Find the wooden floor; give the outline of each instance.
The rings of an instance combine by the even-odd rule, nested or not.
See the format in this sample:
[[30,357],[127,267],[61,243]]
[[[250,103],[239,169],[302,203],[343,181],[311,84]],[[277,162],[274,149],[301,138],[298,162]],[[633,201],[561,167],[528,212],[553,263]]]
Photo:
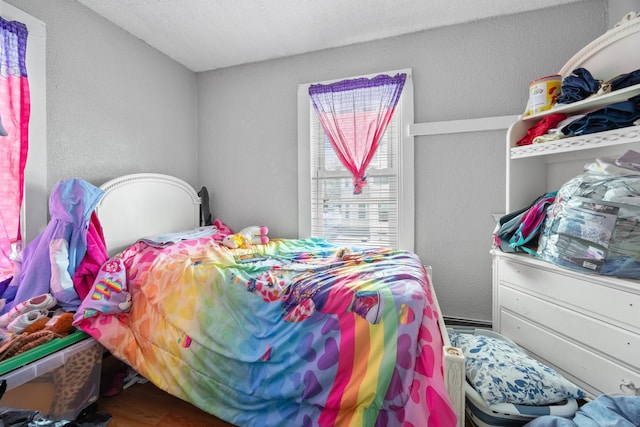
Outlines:
[[[107,427],[131,427],[154,426],[189,427],[235,427],[197,408],[158,389],[150,383],[145,384],[136,384],[125,390],[119,395],[107,398],[103,397],[98,400],[98,411],[108,413],[113,417]],[[467,418],[464,427],[475,427]]]
[[[149,382],[142,384],[135,384],[115,396],[109,397],[100,397],[97,403],[99,412],[109,413],[112,417],[109,427],[136,427],[151,426],[194,427],[234,427],[233,425],[225,422],[199,409],[194,406],[159,389]],[[110,384],[112,373],[108,362],[106,359],[103,368],[103,378],[101,384],[103,389]]]
[[[201,410],[196,407],[157,388],[152,383],[148,382],[144,384],[135,384],[114,397],[100,397],[97,403],[97,411],[108,413],[113,417],[107,427],[140,427],[149,426],[194,427],[236,427],[215,417]],[[103,390],[108,386],[114,370],[112,361],[105,359],[103,366],[103,376],[101,383]],[[464,427],[473,427],[472,423],[467,419]]]
[[186,427],[233,427],[232,425],[204,412],[188,403],[172,396],[157,388],[150,383],[136,384],[125,390],[120,394],[112,397],[101,397],[98,402],[98,411],[109,413],[112,417],[109,427],[175,426]]

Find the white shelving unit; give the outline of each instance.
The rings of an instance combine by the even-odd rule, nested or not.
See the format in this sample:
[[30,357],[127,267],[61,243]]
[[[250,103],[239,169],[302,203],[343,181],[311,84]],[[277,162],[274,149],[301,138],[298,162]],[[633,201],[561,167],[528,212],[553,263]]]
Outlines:
[[[551,113],[561,112],[569,116],[589,112],[607,105],[625,100],[640,94],[640,84],[606,94],[591,97],[572,104],[562,105],[533,116],[522,116],[510,126],[507,135],[507,181],[506,212],[510,212],[527,205],[537,196],[549,191],[556,190],[570,178],[582,172],[584,164],[599,157],[617,157],[628,149],[640,150],[640,126],[633,126],[596,133],[559,139],[559,140],[521,146],[517,146],[517,141],[527,134],[527,130]],[[640,57],[637,63],[640,69]]]
[[[640,141],[640,126],[633,126],[594,134],[563,138],[556,141],[520,146],[515,146],[513,141],[509,140],[509,154],[511,160],[529,157],[597,148],[604,146],[621,145]],[[640,84],[617,91],[585,99],[571,104],[561,105],[534,116],[521,116],[520,120],[511,128],[514,134],[520,134],[521,129],[525,131],[518,140],[524,135],[531,124],[539,121],[544,117],[552,113],[563,113],[569,116],[597,109],[614,103],[623,101],[640,94]]]
[[[558,370],[594,396],[604,393],[640,393],[640,281],[580,273],[561,268],[528,255],[507,254],[495,249],[493,253],[493,327],[495,331],[509,337],[533,355]],[[527,130],[551,113],[562,112],[568,116],[583,114],[613,103],[623,101],[640,93],[640,84],[617,91],[596,96],[571,104],[559,106],[539,114],[519,117],[508,129],[506,144],[506,212],[511,212],[528,205],[539,195],[559,189],[565,182],[582,172],[585,164],[601,157],[616,158],[629,148],[640,152],[640,125],[520,147],[516,143],[527,134]],[[579,66],[588,69],[594,77],[606,81],[620,74],[640,69],[640,18],[630,13],[625,20],[578,52],[559,72],[564,78]]]
[[[522,115],[510,126],[507,134],[506,155],[507,163],[506,212],[514,211],[529,204],[536,197],[546,192],[556,190],[569,179],[582,172],[585,164],[599,157],[616,157],[629,148],[640,152],[640,128],[636,126],[599,133],[567,138],[556,141],[518,147],[516,142],[526,135],[528,129],[550,114],[560,112],[569,115],[583,114],[613,103],[623,101],[640,94],[640,84],[606,94],[595,96],[570,104],[558,105],[551,109],[535,115]],[[577,68],[583,67],[590,71],[594,78],[607,81],[621,74],[640,69],[640,52],[637,47],[640,43],[640,18],[634,13],[630,13],[613,28],[583,48],[570,59],[558,73],[564,77],[568,76]]]

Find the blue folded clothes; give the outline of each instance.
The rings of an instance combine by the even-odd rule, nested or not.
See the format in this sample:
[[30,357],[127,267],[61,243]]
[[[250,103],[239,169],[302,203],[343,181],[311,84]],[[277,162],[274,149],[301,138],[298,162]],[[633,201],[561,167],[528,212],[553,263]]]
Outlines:
[[590,113],[573,121],[561,129],[564,135],[571,136],[583,135],[630,126],[636,121],[640,119],[640,94],[628,100],[612,104]]
[[640,419],[640,396],[618,396],[602,395],[580,407],[572,419],[555,416],[544,416],[536,418],[524,425],[527,427],[637,427]]
[[594,79],[590,72],[584,68],[577,68],[571,73],[573,74],[564,78],[561,87],[561,95],[556,100],[556,104],[567,104],[582,100],[595,93],[598,91],[600,84],[599,80]]
[[605,92],[614,91],[638,84],[640,84],[640,69],[632,72],[620,75],[604,83],[595,79],[587,69],[583,68],[577,68],[568,76],[563,79],[561,87],[561,94],[556,100],[556,104],[567,104],[582,100],[594,94]]
[[640,84],[640,70],[635,70],[635,71],[619,76],[611,80],[611,90],[613,91],[621,89],[633,85]]

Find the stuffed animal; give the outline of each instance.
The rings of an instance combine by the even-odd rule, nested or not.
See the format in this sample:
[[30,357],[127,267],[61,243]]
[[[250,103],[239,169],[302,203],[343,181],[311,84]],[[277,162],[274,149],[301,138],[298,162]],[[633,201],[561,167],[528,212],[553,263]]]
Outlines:
[[250,226],[243,229],[238,233],[226,236],[222,241],[222,244],[232,249],[241,248],[246,248],[255,244],[265,244],[269,242],[269,238],[267,237],[268,229],[266,226]]

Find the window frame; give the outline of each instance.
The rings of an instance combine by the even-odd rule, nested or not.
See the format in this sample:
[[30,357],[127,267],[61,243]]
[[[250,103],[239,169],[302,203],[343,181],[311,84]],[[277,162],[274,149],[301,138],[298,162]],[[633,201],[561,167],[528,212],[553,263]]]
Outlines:
[[310,84],[328,84],[338,81],[364,77],[371,78],[381,74],[393,75],[404,72],[407,76],[401,97],[395,112],[399,117],[398,178],[398,249],[413,251],[414,247],[415,212],[414,203],[414,137],[409,133],[409,128],[414,122],[412,69],[400,69],[369,74],[302,84],[298,85],[298,238],[307,238],[311,236],[311,198],[312,184],[311,155],[311,126],[310,113],[311,103],[308,91]]

